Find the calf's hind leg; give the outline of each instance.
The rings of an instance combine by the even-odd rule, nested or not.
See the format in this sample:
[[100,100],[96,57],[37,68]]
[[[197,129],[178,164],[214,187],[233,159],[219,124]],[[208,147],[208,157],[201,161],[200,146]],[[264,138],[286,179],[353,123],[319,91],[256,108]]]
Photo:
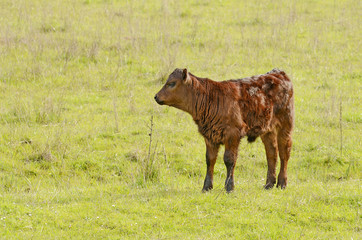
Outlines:
[[207,170],[203,188],[202,190],[203,192],[211,190],[213,187],[213,178],[214,166],[216,161],[219,148],[219,145],[210,143],[205,138],[206,148],[206,158]]
[[273,188],[273,187],[276,182],[276,166],[278,154],[278,152],[277,137],[275,132],[269,132],[261,136],[261,138],[264,144],[265,148],[267,161],[268,165],[268,169],[266,183],[264,187],[265,189],[269,189]]
[[285,130],[281,130],[278,134],[278,143],[280,162],[280,171],[278,176],[278,180],[277,187],[281,187],[281,189],[284,189],[287,185],[287,167],[288,161],[290,157],[291,147],[292,149],[292,144],[291,131]]

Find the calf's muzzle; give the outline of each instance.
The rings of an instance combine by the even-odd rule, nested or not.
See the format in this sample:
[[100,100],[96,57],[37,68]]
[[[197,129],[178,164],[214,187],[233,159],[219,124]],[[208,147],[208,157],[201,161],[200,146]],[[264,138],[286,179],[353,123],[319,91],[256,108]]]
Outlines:
[[157,93],[154,98],[157,103],[161,105],[165,104],[164,103],[163,101],[160,101],[157,95]]

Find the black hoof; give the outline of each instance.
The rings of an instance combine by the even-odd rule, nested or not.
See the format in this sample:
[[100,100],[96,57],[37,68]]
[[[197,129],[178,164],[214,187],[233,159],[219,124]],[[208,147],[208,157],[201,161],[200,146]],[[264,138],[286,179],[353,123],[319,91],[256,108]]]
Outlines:
[[205,185],[202,190],[203,193],[210,191],[213,189],[213,186],[209,186],[205,187]]
[[287,185],[287,180],[288,179],[279,177],[278,179],[277,188],[280,187],[281,189],[285,189]]
[[286,184],[282,183],[279,183],[278,181],[277,188],[279,188],[279,186],[282,190],[286,188]]
[[264,189],[267,190],[271,189],[275,186],[274,185],[273,183],[266,183],[268,184],[264,185]]
[[234,185],[229,184],[225,186],[225,189],[227,193],[230,193],[234,191]]

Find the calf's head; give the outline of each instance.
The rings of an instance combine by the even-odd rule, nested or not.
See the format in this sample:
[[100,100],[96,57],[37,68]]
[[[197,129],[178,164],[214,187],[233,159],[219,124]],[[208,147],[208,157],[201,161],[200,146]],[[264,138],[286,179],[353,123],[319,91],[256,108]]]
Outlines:
[[189,87],[191,80],[191,78],[187,70],[188,69],[175,69],[169,76],[165,84],[160,91],[156,94],[154,98],[158,104],[172,106],[186,111],[186,107],[185,105],[187,101],[187,97],[189,92]]

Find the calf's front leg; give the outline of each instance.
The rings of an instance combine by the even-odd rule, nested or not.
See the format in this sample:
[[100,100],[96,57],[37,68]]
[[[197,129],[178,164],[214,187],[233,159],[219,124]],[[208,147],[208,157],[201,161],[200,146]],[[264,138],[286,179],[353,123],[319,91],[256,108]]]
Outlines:
[[205,192],[211,190],[213,187],[213,178],[214,166],[216,162],[218,152],[219,148],[220,145],[211,143],[207,140],[205,138],[206,148],[206,158],[207,170],[203,188],[202,191]]
[[227,177],[225,183],[225,188],[227,192],[230,192],[234,190],[234,171],[236,164],[237,157],[238,151],[238,147],[240,140],[236,140],[232,142],[225,145],[224,162],[227,169]]

